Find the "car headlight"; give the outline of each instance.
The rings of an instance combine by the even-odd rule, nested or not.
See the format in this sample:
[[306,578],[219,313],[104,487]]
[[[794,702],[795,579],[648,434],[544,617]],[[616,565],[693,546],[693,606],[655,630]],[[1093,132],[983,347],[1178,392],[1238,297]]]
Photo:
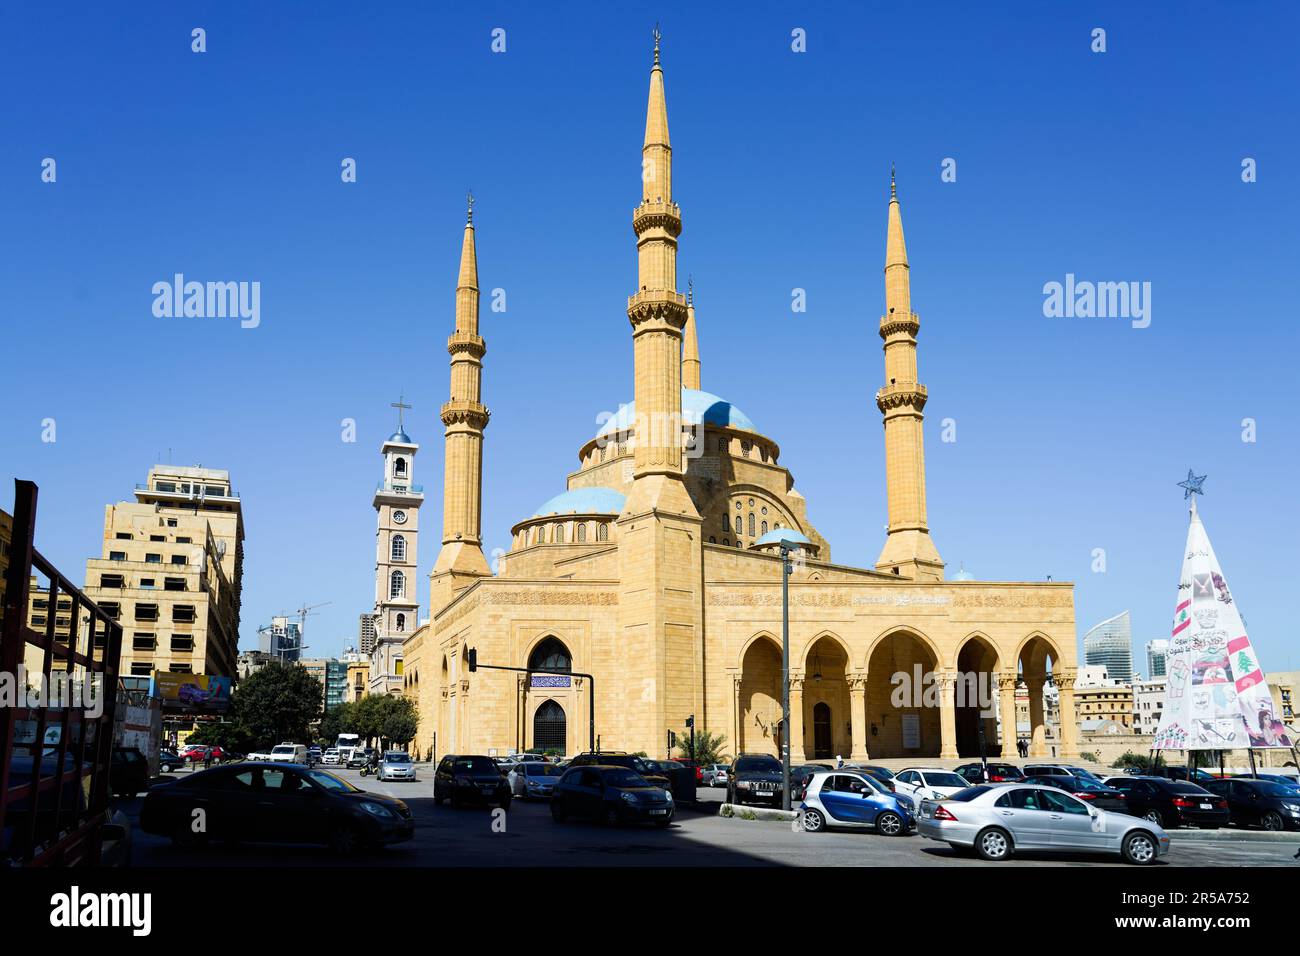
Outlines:
[[1288,810],[1294,812],[1300,812],[1300,804],[1294,803],[1284,803],[1283,806]]
[[360,804],[361,808],[374,816],[384,819],[396,819],[396,815],[388,808],[380,804],[367,801]]
[[670,790],[665,789],[664,793],[668,802],[671,803],[673,802],[673,796]]
[[628,792],[620,792],[620,798],[629,803],[634,803],[638,802],[638,798],[634,793]]
[[752,781],[738,781],[736,786],[740,789],[745,789],[747,790],[752,788]]

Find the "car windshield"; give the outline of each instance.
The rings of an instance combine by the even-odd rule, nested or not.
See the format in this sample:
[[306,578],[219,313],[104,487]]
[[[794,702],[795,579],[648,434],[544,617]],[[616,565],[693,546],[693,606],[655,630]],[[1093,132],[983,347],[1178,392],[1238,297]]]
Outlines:
[[737,760],[735,767],[737,773],[752,772],[782,772],[782,764],[773,757],[767,756],[760,756],[756,757],[745,757]]
[[386,763],[403,764],[407,764],[411,762],[410,756],[403,752],[389,753],[384,755],[384,759]]
[[954,793],[946,799],[953,801],[968,802],[976,797],[993,789],[987,786],[977,786],[967,787]]
[[947,772],[924,772],[925,784],[932,787],[952,787],[965,788],[967,785],[967,781],[955,773]]
[[351,784],[344,780],[327,772],[314,769],[303,771],[303,775],[324,789],[335,792],[362,792]]
[[623,769],[618,769],[604,772],[603,779],[607,786],[627,788],[640,787],[649,787],[650,785],[641,775],[631,770]]
[[563,771],[554,765],[537,762],[529,762],[522,765],[525,776],[559,776]]
[[453,760],[453,772],[462,773],[499,773],[497,766],[488,757],[464,757]]
[[272,749],[272,753],[279,754],[283,753],[287,754],[291,754],[295,752],[294,747],[290,746],[277,746]]
[[1075,784],[1078,790],[1088,792],[1103,792],[1111,789],[1099,781],[1092,779],[1076,779]]
[[1266,796],[1273,797],[1295,797],[1295,789],[1271,781],[1261,780],[1248,784],[1256,791]]

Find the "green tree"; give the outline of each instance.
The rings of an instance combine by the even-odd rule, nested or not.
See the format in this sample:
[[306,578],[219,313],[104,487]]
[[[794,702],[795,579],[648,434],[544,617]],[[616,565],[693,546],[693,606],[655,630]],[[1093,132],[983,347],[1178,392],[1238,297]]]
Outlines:
[[[724,735],[711,733],[707,730],[696,730],[694,744],[695,763],[702,766],[710,764],[727,762],[723,750],[726,739]],[[690,759],[691,741],[690,729],[677,732],[677,748],[685,759]]]
[[225,750],[241,753],[245,753],[252,748],[252,743],[244,728],[236,720],[227,720],[219,722],[203,722],[186,739],[186,743],[202,744],[221,747]]
[[273,745],[284,741],[299,742],[307,740],[311,725],[321,717],[323,700],[322,682],[301,665],[269,665],[245,677],[233,691],[231,704],[237,724],[255,746]]
[[1134,769],[1143,772],[1150,770],[1153,765],[1153,761],[1149,755],[1141,754],[1135,754],[1130,751],[1127,751],[1113,763],[1113,767],[1119,769]]
[[381,726],[381,737],[404,748],[414,738],[418,725],[418,712],[412,699],[402,696],[389,696]]
[[339,734],[344,733],[356,733],[355,721],[355,710],[356,704],[352,702],[344,702],[324,714],[317,731],[317,736],[329,746],[333,746]]

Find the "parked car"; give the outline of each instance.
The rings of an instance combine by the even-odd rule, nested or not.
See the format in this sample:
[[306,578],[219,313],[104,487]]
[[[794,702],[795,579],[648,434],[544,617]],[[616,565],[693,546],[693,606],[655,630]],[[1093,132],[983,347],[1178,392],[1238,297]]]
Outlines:
[[820,770],[812,774],[804,790],[799,808],[802,814],[803,828],[808,832],[820,832],[828,827],[871,828],[886,836],[904,836],[915,824],[911,803],[907,798],[894,794],[865,773],[843,770]]
[[384,753],[378,766],[378,780],[382,781],[391,780],[400,780],[417,781],[416,767],[409,754],[403,751],[389,751]]
[[624,766],[606,765],[583,765],[570,767],[556,784],[551,799],[552,819],[561,823],[573,817],[599,820],[612,824],[648,822],[662,828],[668,826],[674,816],[674,800],[669,790],[651,783],[638,773]]
[[322,756],[322,763],[327,766],[337,766],[340,762],[340,754],[337,748],[330,748],[325,750]]
[[[244,763],[205,770],[153,788],[145,798],[139,819],[143,832],[171,837],[178,846],[189,847],[217,839],[228,841],[323,843],[344,854],[363,846],[380,846],[411,839],[415,826],[410,810],[403,801],[363,791],[325,770],[275,763]],[[192,829],[193,810],[205,809],[206,828],[200,833]]]
[[695,801],[695,768],[687,767],[676,761],[671,762],[675,767],[666,767],[667,762],[654,761],[623,752],[600,751],[579,754],[570,761],[570,767],[598,765],[607,766],[621,766],[634,771],[652,785],[661,787],[672,792],[677,803]]
[[780,806],[782,801],[783,773],[782,761],[770,755],[741,755],[736,758],[731,767],[728,779],[726,803],[741,805],[753,803],[762,803]]
[[1091,771],[1075,765],[1057,764],[1030,764],[1023,768],[1023,776],[1030,777],[1057,776],[1064,775],[1079,777],[1091,780],[1097,783],[1102,783],[1103,779]]
[[955,772],[939,768],[919,767],[905,769],[897,774],[894,779],[895,792],[910,795],[916,803],[927,798],[936,799],[953,794],[968,787],[969,783]]
[[557,782],[564,772],[554,765],[543,761],[521,761],[513,766],[507,775],[513,796],[526,799],[535,798],[550,798]]
[[303,744],[282,743],[272,748],[268,760],[272,762],[282,762],[300,764],[306,764],[308,760],[307,749]]
[[822,764],[811,763],[792,766],[790,773],[792,806],[795,801],[803,799],[810,781],[815,773],[828,771],[835,768]]
[[983,784],[961,790],[942,800],[924,799],[919,806],[918,831],[925,838],[945,842],[956,849],[971,848],[984,860],[1003,861],[1022,850],[1060,850],[1119,854],[1126,862],[1142,865],[1153,863],[1169,849],[1169,836],[1161,827],[1149,821],[1092,807],[1055,787],[1028,786],[1017,784]]
[[167,773],[183,769],[186,765],[186,760],[174,751],[166,750],[159,751],[159,769],[160,773]]
[[1269,780],[1242,778],[1208,781],[1201,785],[1208,791],[1227,800],[1231,823],[1241,827],[1258,826],[1267,831],[1281,831],[1285,829],[1300,829],[1300,790]]
[[1129,812],[1127,797],[1123,791],[1104,784],[1071,775],[1063,776],[1034,776],[1025,778],[1018,782],[1058,788],[1102,810],[1125,813]]
[[207,745],[189,744],[182,748],[179,754],[180,757],[193,763],[200,763],[204,761],[210,749]]
[[700,781],[702,785],[713,788],[725,786],[728,779],[729,765],[715,763],[702,767]]
[[495,804],[508,810],[511,800],[510,785],[491,758],[484,755],[447,755],[440,761],[435,771],[433,794],[435,806],[440,805],[443,800],[449,800],[453,809],[472,803]]
[[1294,791],[1300,792],[1300,784],[1295,777],[1279,774],[1269,773],[1247,774],[1234,774],[1232,779],[1254,779],[1267,780],[1285,787]]
[[270,762],[273,748],[265,748],[251,752],[247,757],[248,760],[253,761]]
[[1139,816],[1168,830],[1184,825],[1191,825],[1203,828],[1216,829],[1229,823],[1228,801],[1194,783],[1151,776],[1134,776],[1122,775],[1108,778],[1103,783],[1123,792],[1128,803],[1128,813]]
[[371,756],[377,753],[374,747],[370,747],[355,749],[345,765],[349,768],[359,768],[365,766],[370,763]]
[[1173,780],[1189,780],[1200,785],[1207,781],[1221,779],[1216,775],[1199,768],[1190,769],[1186,766],[1180,765],[1167,765],[1161,764],[1148,771],[1146,775],[1161,777]]
[[1013,764],[989,762],[987,765],[989,778],[986,782],[983,777],[984,767],[979,761],[962,765],[957,767],[954,772],[958,774],[971,784],[1009,782],[1022,782],[1025,778],[1025,773]]
[[112,748],[109,778],[110,789],[118,798],[132,798],[149,789],[150,775],[148,761],[144,754],[134,747],[116,747]]
[[866,773],[873,777],[876,781],[885,785],[891,792],[895,791],[894,781],[896,774],[885,766],[851,763],[845,765],[844,769],[850,769]]

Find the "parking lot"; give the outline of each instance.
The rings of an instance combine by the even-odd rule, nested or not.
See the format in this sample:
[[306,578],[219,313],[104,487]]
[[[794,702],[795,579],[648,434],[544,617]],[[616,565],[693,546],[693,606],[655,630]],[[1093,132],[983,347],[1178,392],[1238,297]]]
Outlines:
[[[435,807],[432,798],[432,766],[420,764],[421,779],[410,783],[381,783],[350,770],[335,771],[360,788],[400,798],[408,803],[418,824],[413,841],[342,858],[321,847],[218,845],[182,851],[165,838],[134,831],[133,862],[137,866],[342,866],[375,864],[389,866],[943,866],[1125,866],[1118,858],[1056,854],[1020,855],[1011,864],[990,864],[914,835],[891,838],[860,831],[809,834],[793,830],[788,823],[726,819],[717,814],[723,791],[701,789],[698,807],[680,807],[672,825],[665,829],[608,826],[584,822],[554,823],[546,804],[515,800],[503,820],[488,809]],[[1273,840],[1205,839],[1205,835],[1173,831],[1171,851],[1156,866],[1295,866],[1300,833]],[[135,824],[143,797],[118,803]]]

